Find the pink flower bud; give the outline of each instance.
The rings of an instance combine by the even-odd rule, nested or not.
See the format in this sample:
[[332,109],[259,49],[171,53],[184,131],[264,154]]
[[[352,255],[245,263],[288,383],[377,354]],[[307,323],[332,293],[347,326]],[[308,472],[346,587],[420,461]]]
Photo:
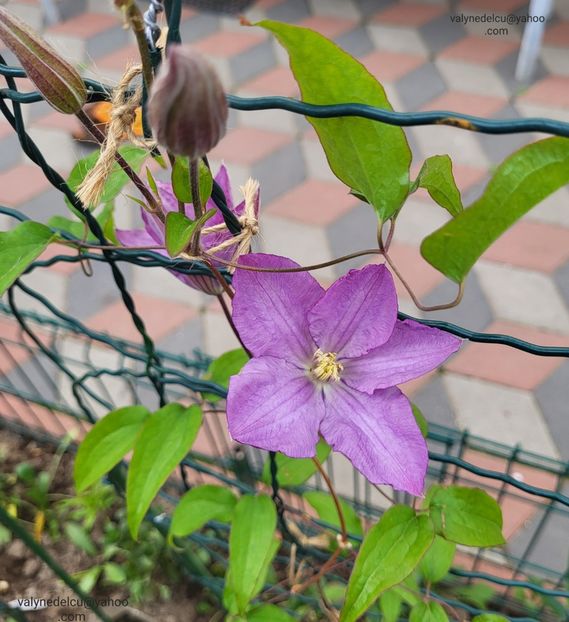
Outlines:
[[157,141],[171,153],[195,159],[201,157],[214,147],[225,134],[228,111],[227,101],[223,88],[216,72],[206,59],[188,46],[179,45],[170,47],[168,58],[163,62],[154,83],[148,105],[149,119]]

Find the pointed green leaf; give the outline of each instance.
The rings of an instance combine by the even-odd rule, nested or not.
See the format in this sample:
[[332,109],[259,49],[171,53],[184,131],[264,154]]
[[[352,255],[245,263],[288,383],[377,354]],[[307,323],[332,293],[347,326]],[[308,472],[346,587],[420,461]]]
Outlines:
[[449,619],[445,611],[441,605],[433,600],[428,602],[421,602],[412,608],[409,618],[409,622],[448,622]]
[[223,598],[225,607],[232,613],[244,614],[250,602],[263,588],[268,569],[278,548],[279,543],[275,536],[277,518],[275,506],[270,498],[265,495],[254,496],[246,495],[239,500],[234,512],[229,541],[229,564]]
[[452,161],[448,155],[437,155],[429,157],[425,160],[417,178],[413,184],[413,189],[420,187],[426,189],[433,200],[446,210],[453,216],[456,216],[463,211],[463,207],[460,192],[455,181],[452,168]]
[[[177,199],[185,204],[193,204],[190,180],[189,165],[189,160],[187,157],[179,156],[176,157],[173,165],[171,178],[173,191]],[[213,180],[210,169],[200,160],[198,172],[198,177],[199,193],[202,205],[205,206],[211,195],[213,184]]]
[[509,622],[509,619],[497,614],[490,613],[486,613],[477,616],[472,619],[472,622]]
[[57,239],[57,235],[49,228],[43,224],[26,220],[7,232],[0,232],[0,296],[4,293],[25,271],[32,262],[40,256],[50,243]]
[[421,250],[423,257],[434,267],[449,278],[458,283],[462,282],[479,257],[506,231],[520,218],[549,195],[569,183],[569,138],[553,137],[533,143],[510,155],[497,169],[481,197],[452,220],[423,240]]
[[386,511],[379,521],[367,534],[361,547],[348,584],[346,599],[340,618],[340,622],[355,622],[369,608],[382,592],[400,583],[415,569],[422,557],[433,541],[434,535],[432,523],[425,515],[417,516],[409,506],[396,505]]
[[216,520],[222,522],[227,522],[231,520],[237,500],[234,494],[226,488],[214,485],[202,485],[190,490],[182,496],[174,511],[170,527],[169,535],[172,537],[188,535],[199,529],[209,521]]
[[[300,486],[316,473],[317,468],[314,462],[311,458],[291,458],[280,453],[276,453],[277,475],[279,486],[283,488],[292,488]],[[326,461],[332,448],[321,438],[316,447],[316,456],[321,464]],[[271,485],[271,478],[270,461],[268,458],[263,465],[262,480],[266,485]]]
[[[380,219],[385,221],[399,210],[408,194],[411,153],[404,133],[401,128],[358,117],[342,117],[323,119],[308,117],[319,137],[331,168],[335,175],[351,189],[364,196],[374,207]],[[372,76],[362,64],[325,37],[309,29],[268,20],[256,24],[273,33],[288,52],[292,71],[299,85],[303,101],[312,104],[340,104],[348,101],[391,110],[391,106],[380,83]]]
[[425,418],[421,411],[415,404],[411,404],[412,408],[413,415],[423,437],[427,439],[428,433],[428,423]]
[[246,615],[246,622],[295,622],[295,619],[280,608],[275,605],[269,604],[264,604],[248,611]]
[[[229,380],[231,376],[238,374],[249,359],[249,357],[243,348],[238,348],[224,353],[211,362],[206,373],[205,378],[227,389],[229,384]],[[208,401],[214,403],[222,399],[220,396],[208,393],[203,395]]]
[[[340,528],[340,523],[338,513],[332,496],[328,493],[321,491],[311,491],[303,494],[303,498],[312,506],[317,513],[320,519],[336,527]],[[357,514],[352,506],[340,498],[339,500],[346,525],[346,529],[349,534],[357,536],[363,536],[363,531],[360,518]]]
[[382,616],[382,622],[398,622],[402,609],[402,599],[393,589],[384,592],[379,598],[379,606]]
[[96,556],[97,551],[92,539],[83,526],[74,522],[66,522],[64,525],[64,530],[69,540],[78,548],[91,556]]
[[[109,203],[115,200],[120,193],[131,180],[116,161],[106,182],[100,201],[101,204]],[[99,157],[100,152],[97,150],[77,162],[73,168],[67,180],[67,183],[71,190],[76,191],[83,181],[89,171],[93,168]],[[135,172],[139,172],[144,162],[147,158],[149,154],[147,150],[130,145],[126,145],[118,149],[120,154]],[[76,214],[76,211],[66,196],[65,200],[68,207]]]
[[137,436],[150,413],[144,406],[131,406],[112,411],[96,422],[80,444],[74,463],[74,478],[77,491],[81,492],[97,481],[117,464],[133,447]]
[[437,534],[450,541],[468,546],[475,546],[484,547],[502,545],[505,541],[502,532],[502,514],[500,506],[489,494],[478,488],[471,488],[456,486],[449,486],[445,487],[436,485],[431,488],[426,498],[426,503]]
[[422,574],[424,579],[430,583],[436,583],[443,579],[448,573],[453,562],[456,547],[455,543],[446,540],[439,536],[436,536],[431,546],[420,562],[419,568]]
[[191,220],[181,213],[172,211],[167,214],[165,226],[166,227],[165,238],[166,247],[170,256],[174,257],[186,249],[196,228],[196,221]]
[[189,451],[198,433],[202,420],[202,411],[198,405],[193,405],[188,408],[176,403],[171,403],[149,416],[146,420],[135,442],[133,455],[128,471],[126,491],[127,513],[127,521],[132,536],[136,538],[141,523],[152,501],[173,470]]

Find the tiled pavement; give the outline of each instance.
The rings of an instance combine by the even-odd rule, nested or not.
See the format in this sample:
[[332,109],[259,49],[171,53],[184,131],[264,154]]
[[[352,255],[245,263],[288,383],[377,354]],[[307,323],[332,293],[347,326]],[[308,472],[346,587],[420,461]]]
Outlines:
[[[455,13],[478,14],[487,11],[526,14],[525,0],[428,0],[412,2],[392,0],[259,0],[246,14],[253,22],[264,16],[308,26],[324,33],[360,59],[385,87],[396,111],[444,109],[495,118],[507,118],[540,115],[569,121],[569,2],[560,0],[547,28],[534,80],[525,86],[516,83],[513,76],[520,38],[520,28],[511,26],[508,36],[487,38],[476,24],[466,26],[450,21],[451,4]],[[374,244],[374,217],[370,209],[351,197],[330,172],[316,137],[305,121],[282,111],[231,112],[229,132],[210,156],[214,164],[227,163],[236,189],[250,174],[261,181],[262,194],[260,248],[292,257],[302,263],[316,263]],[[569,360],[536,357],[502,346],[467,344],[442,371],[406,388],[431,421],[471,430],[473,434],[569,461],[569,413],[568,408]],[[479,330],[508,333],[542,344],[569,345],[569,188],[564,188],[545,201],[491,247],[469,277],[463,304],[450,311],[428,315]],[[234,17],[186,10],[181,35],[214,61],[229,92],[249,96],[298,94],[282,49],[261,30],[242,27]],[[215,355],[235,344],[215,304],[157,269],[130,269],[126,272],[137,303],[159,345],[189,354],[196,345]],[[61,2],[70,19],[44,30],[50,41],[88,74],[111,83],[119,78],[127,60],[136,58],[136,47],[105,0],[69,0]],[[407,128],[416,170],[427,155],[449,153],[466,205],[479,196],[491,170],[508,154],[540,135],[485,136],[446,127]],[[26,279],[32,285],[49,292],[53,303],[85,320],[88,325],[130,338],[136,337],[111,285],[107,267],[98,265],[89,284],[78,267],[62,264]],[[455,288],[422,260],[417,249],[422,238],[445,221],[445,213],[419,192],[409,200],[399,219],[391,254],[422,300],[429,305],[453,298]],[[36,219],[45,220],[52,214],[67,214],[62,200],[31,164],[18,154],[13,134],[0,123],[0,204],[16,207]],[[63,175],[83,152],[68,136],[73,123],[41,104],[26,108],[32,135]],[[42,23],[37,0],[12,0],[7,5],[37,27]],[[123,227],[136,221],[135,206],[122,196],[117,207],[117,222]],[[321,270],[317,275],[327,283],[346,270],[346,266]],[[399,287],[402,310],[421,317],[404,290]]]

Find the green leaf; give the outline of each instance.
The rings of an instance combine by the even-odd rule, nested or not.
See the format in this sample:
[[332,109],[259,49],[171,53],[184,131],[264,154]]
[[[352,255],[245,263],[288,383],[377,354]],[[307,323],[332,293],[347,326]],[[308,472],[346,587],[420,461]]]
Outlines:
[[500,615],[491,613],[486,613],[477,616],[472,619],[472,622],[509,622],[508,619]]
[[[79,220],[73,220],[59,215],[55,215],[48,220],[48,225],[53,229],[57,229],[69,233],[74,237],[78,239],[83,239],[85,232],[85,224]],[[113,203],[107,203],[96,217],[106,236],[109,240],[114,242],[114,232],[110,233],[114,229],[113,216],[114,207]],[[87,229],[87,236],[86,240],[90,242],[96,240],[95,236]]]
[[104,576],[106,580],[110,583],[115,584],[123,584],[127,582],[127,576],[125,571],[123,567],[115,563],[111,562],[107,562],[104,566]]
[[355,563],[348,585],[346,601],[341,613],[340,622],[354,622],[368,609],[381,593],[403,581],[416,567],[433,540],[434,536],[432,522],[424,515],[417,516],[409,506],[396,505],[386,511],[377,524],[371,528],[364,540]]
[[444,487],[436,485],[431,488],[426,498],[427,506],[437,534],[458,544],[483,547],[500,545],[505,543],[502,533],[502,513],[500,507],[496,501],[484,491],[478,488],[470,488],[455,486]]
[[402,598],[393,590],[389,590],[380,595],[379,602],[379,606],[382,616],[382,622],[397,622],[400,618],[402,607]]
[[[190,180],[189,165],[189,158],[178,155],[175,160],[172,170],[171,180],[174,193],[177,199],[185,204],[193,204]],[[210,198],[213,186],[213,180],[210,169],[200,160],[199,165],[198,174],[199,196],[203,207]]]
[[461,282],[478,259],[499,237],[520,218],[549,195],[569,182],[569,138],[554,137],[542,140],[524,147],[507,158],[497,169],[481,197],[452,220],[423,240],[421,247],[422,255],[432,266],[457,283]]
[[[318,470],[313,460],[309,458],[291,458],[278,452],[275,457],[277,466],[277,477],[280,488],[294,488],[300,486],[310,478]],[[321,464],[326,461],[332,448],[321,438],[316,447],[316,456]],[[262,480],[266,485],[271,485],[270,459],[267,459],[263,465]]]
[[428,433],[428,423],[421,411],[416,405],[411,403],[413,415],[423,437],[427,439]]
[[229,564],[223,598],[225,607],[232,613],[244,614],[251,600],[260,592],[263,587],[269,566],[280,543],[275,537],[275,532],[277,519],[275,507],[271,499],[265,495],[254,496],[244,495],[239,501],[234,512],[229,541]]
[[[111,172],[105,184],[105,188],[101,196],[100,203],[110,203],[117,197],[130,180],[119,164],[115,162]],[[76,191],[83,181],[88,173],[94,166],[98,159],[100,152],[97,150],[86,157],[78,161],[73,168],[67,180],[67,183],[71,190]],[[131,167],[135,172],[139,172],[144,162],[150,153],[147,150],[130,145],[119,148],[119,153]],[[65,197],[66,205],[75,213],[77,213],[75,209],[67,197]]]
[[84,528],[77,523],[72,522],[64,523],[64,530],[69,540],[78,548],[91,556],[95,556],[97,552],[96,548],[90,536]]
[[435,536],[433,543],[421,561],[419,567],[422,574],[425,580],[430,583],[436,583],[446,576],[452,564],[454,557],[456,546],[455,544],[444,539],[439,536]]
[[247,622],[295,622],[295,619],[280,608],[271,604],[264,604],[249,611],[246,615]]
[[58,237],[48,227],[40,223],[26,220],[7,232],[0,232],[0,296],[4,293],[25,271],[32,262],[40,256],[50,243]]
[[[250,358],[246,353],[243,348],[238,348],[224,353],[213,361],[208,368],[205,378],[227,389],[229,384],[229,380],[231,376],[238,374]],[[214,403],[222,399],[219,395],[207,393],[203,395],[208,401]]]
[[409,622],[448,622],[449,619],[445,611],[441,605],[433,600],[428,602],[422,602],[412,608],[409,618]]
[[[340,524],[337,510],[332,496],[328,493],[321,491],[311,491],[303,494],[303,498],[312,506],[317,513],[320,519],[334,526],[339,528]],[[363,531],[360,518],[357,514],[352,506],[340,498],[339,500],[346,525],[346,529],[349,534],[357,536],[363,536]]]
[[453,595],[455,595],[463,602],[469,603],[480,609],[484,609],[488,608],[489,602],[496,596],[496,589],[489,585],[484,583],[473,583],[469,585],[459,586],[453,589]]
[[430,157],[425,160],[417,178],[413,184],[413,190],[419,187],[426,189],[433,200],[446,210],[453,216],[456,216],[463,211],[463,207],[460,192],[457,186],[453,175],[452,166],[452,161],[448,155],[436,155]]
[[234,508],[237,502],[235,495],[229,490],[220,486],[212,485],[203,485],[192,489],[185,493],[175,508],[171,522],[169,535],[173,537],[178,536],[185,536],[199,529],[210,520],[217,520],[223,522],[229,522],[232,517]]
[[170,256],[174,257],[186,249],[196,228],[196,221],[191,220],[183,214],[171,211],[167,214],[165,226],[165,236],[166,248]]
[[112,411],[98,421],[91,429],[80,444],[74,463],[74,478],[77,491],[81,492],[97,481],[117,464],[133,447],[137,436],[150,413],[144,406],[131,406]]
[[77,574],[74,576],[79,579],[78,585],[85,593],[90,593],[95,586],[97,582],[102,571],[102,566],[95,566],[85,571]]
[[[401,128],[362,118],[350,117],[323,119],[308,117],[319,137],[331,168],[335,175],[351,189],[362,195],[373,205],[381,220],[386,220],[399,210],[408,194],[411,153],[404,133]],[[292,71],[299,85],[303,101],[312,104],[339,104],[347,101],[374,106],[388,110],[392,109],[382,86],[367,70],[362,64],[325,37],[309,29],[268,20],[264,20],[257,24],[273,33],[288,52]]]
[[153,499],[172,471],[189,451],[198,433],[202,420],[202,411],[198,405],[193,405],[188,408],[176,403],[171,403],[149,416],[145,422],[135,443],[133,456],[128,471],[126,490],[127,514],[127,522],[133,538],[137,537],[139,527]]

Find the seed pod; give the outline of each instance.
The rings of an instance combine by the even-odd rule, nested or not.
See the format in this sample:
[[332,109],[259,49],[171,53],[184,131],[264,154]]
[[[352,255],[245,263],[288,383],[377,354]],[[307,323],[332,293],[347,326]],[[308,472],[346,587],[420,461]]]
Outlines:
[[161,67],[154,83],[148,105],[150,123],[158,142],[174,155],[187,156],[191,159],[200,158],[213,148],[225,134],[228,111],[228,107],[225,94],[217,73],[205,58],[187,46],[178,45],[170,48],[168,56]]
[[52,47],[25,23],[0,6],[0,38],[17,57],[28,77],[34,84],[49,104],[58,111],[65,114],[75,114],[82,108],[86,101],[87,93],[85,86],[78,72],[68,63],[62,59]]

